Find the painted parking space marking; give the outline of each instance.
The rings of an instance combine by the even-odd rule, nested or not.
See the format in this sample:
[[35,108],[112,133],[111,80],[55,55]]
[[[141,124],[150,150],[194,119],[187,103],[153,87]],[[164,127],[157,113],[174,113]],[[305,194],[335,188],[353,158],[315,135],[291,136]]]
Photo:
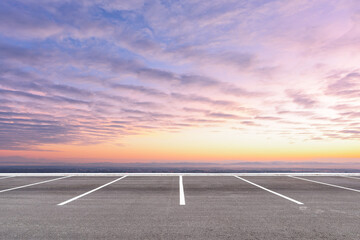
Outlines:
[[0,193],[6,192],[10,191],[24,188],[32,186],[46,183],[59,180],[66,178],[72,177],[70,176],[65,176],[63,177],[62,177],[54,179],[38,182],[30,184],[24,185],[23,186],[15,187],[3,190],[0,190]]
[[83,197],[94,192],[103,188],[124,178],[127,177],[125,176],[127,175],[123,176],[110,182],[103,185],[87,192],[75,197],[61,203],[57,204],[58,206],[62,206],[67,204],[78,199]]
[[181,176],[179,176],[179,197],[180,195],[179,205],[185,205],[185,197],[184,192],[183,181],[183,177]]
[[356,192],[360,192],[360,190],[356,189],[349,188],[337,185],[331,184],[326,183],[313,180],[302,178],[301,177],[289,176],[289,177],[305,181],[307,181],[320,184],[333,187],[339,188],[352,191]]
[[341,176],[341,177],[353,179],[357,179],[360,180],[360,178],[359,177],[347,176]]
[[7,176],[5,177],[1,177],[0,180],[3,179],[5,179],[14,177],[16,176]]
[[286,196],[271,190],[257,184],[243,178],[242,177],[234,176],[235,177],[239,179],[255,186],[271,193],[288,200],[300,205],[303,205],[303,203],[301,202]]

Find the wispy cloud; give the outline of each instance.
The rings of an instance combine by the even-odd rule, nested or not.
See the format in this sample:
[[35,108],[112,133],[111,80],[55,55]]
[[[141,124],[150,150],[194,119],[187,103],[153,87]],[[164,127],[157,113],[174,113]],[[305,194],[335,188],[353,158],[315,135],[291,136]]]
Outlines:
[[198,1],[164,2],[155,0],[117,1],[80,1],[16,0],[0,2],[0,150],[40,149],[44,145],[58,144],[79,145],[114,142],[126,144],[126,137],[148,133],[158,134],[175,130],[179,132],[206,129],[210,132],[234,131],[234,135],[246,138],[263,139],[262,135],[301,145],[305,141],[320,141],[328,145],[332,141],[352,142],[359,139],[359,123],[360,77],[358,65],[360,57],[354,53],[359,51],[358,40],[360,33],[359,14],[360,4],[353,0],[323,1]]
[[287,93],[287,95],[291,98],[293,102],[305,108],[309,108],[314,107],[315,104],[316,106],[317,101],[316,101],[314,96],[311,96],[302,92],[298,91],[288,90]]

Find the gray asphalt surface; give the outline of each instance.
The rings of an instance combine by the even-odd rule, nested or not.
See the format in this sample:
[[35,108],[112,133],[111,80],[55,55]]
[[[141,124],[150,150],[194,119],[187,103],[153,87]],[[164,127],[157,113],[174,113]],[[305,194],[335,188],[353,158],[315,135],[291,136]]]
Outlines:
[[[360,193],[291,178],[285,176],[275,177],[242,177],[245,179],[305,204],[299,205],[234,177],[200,176],[202,177],[189,176],[183,177],[183,182],[186,202],[185,206],[179,206],[179,178],[175,176],[149,177],[129,176],[108,186],[62,206],[56,205],[116,179],[118,177],[72,177],[6,192],[0,193],[0,239],[360,239]],[[6,189],[56,178],[57,177],[17,177],[13,178],[0,179],[0,191]],[[313,180],[360,190],[360,180],[340,177],[303,177]]]

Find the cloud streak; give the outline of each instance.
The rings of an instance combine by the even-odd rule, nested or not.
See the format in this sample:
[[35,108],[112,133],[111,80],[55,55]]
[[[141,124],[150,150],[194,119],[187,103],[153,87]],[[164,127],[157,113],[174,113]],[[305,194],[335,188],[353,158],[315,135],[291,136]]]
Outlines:
[[360,59],[355,53],[359,51],[357,41],[360,35],[359,16],[360,4],[351,0],[329,1],[203,1],[164,2],[155,0],[143,1],[32,1],[17,0],[0,2],[0,150],[38,150],[47,145],[85,146],[89,144],[109,144],[113,142],[125,146],[131,136],[161,135],[176,131],[180,135],[190,132],[197,136],[197,131],[234,133],[239,150],[250,138],[254,144],[263,139],[274,139],[271,144],[287,142],[299,146],[300,152],[303,142],[316,141],[333,146],[331,142],[340,141],[345,146],[355,146],[359,138],[359,126],[360,76],[358,66]]

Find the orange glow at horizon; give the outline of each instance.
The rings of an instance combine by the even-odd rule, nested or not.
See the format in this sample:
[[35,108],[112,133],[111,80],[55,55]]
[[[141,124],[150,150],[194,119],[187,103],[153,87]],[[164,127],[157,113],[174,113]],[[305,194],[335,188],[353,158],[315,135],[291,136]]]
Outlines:
[[[189,161],[200,162],[233,161],[286,161],[291,162],[302,161],[338,159],[343,159],[344,162],[353,159],[360,158],[360,143],[349,141],[345,143],[341,141],[318,142],[316,141],[301,141],[294,143],[283,141],[283,139],[274,137],[269,139],[264,138],[260,141],[252,135],[244,136],[237,134],[223,133],[215,132],[207,133],[203,130],[196,130],[180,133],[158,133],[139,136],[127,137],[127,143],[122,145],[114,143],[97,144],[89,145],[49,145],[39,146],[45,151],[0,151],[0,156],[17,155],[25,155],[32,158],[43,158],[58,161],[99,162],[106,161],[123,163],[132,162],[174,162]],[[44,149],[52,149],[48,152]]]

